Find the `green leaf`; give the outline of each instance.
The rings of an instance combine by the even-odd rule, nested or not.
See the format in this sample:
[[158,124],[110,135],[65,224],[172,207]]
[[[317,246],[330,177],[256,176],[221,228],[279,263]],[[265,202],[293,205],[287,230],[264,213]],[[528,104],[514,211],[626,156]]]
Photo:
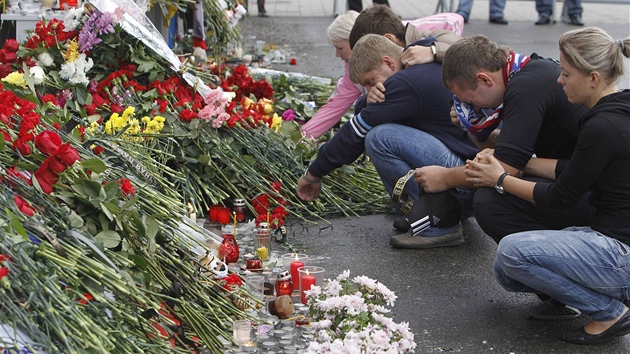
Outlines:
[[118,233],[118,232],[112,230],[108,230],[106,231],[102,231],[95,236],[95,239],[100,242],[107,248],[113,248],[119,245],[121,241],[121,237]]
[[98,183],[93,181],[87,180],[81,180],[81,185],[83,188],[84,193],[88,196],[93,198],[97,198],[100,196],[102,188],[101,184]]
[[103,212],[107,217],[110,221],[114,221],[115,217],[110,211],[104,203],[100,203],[101,209]]
[[121,209],[117,204],[110,201],[106,201],[101,204],[111,212],[111,213],[116,214],[120,213]]
[[106,169],[107,171],[107,167],[104,162],[100,159],[96,158],[91,158],[93,159],[89,159],[81,161],[81,165],[85,168],[90,170],[98,174],[103,173]]

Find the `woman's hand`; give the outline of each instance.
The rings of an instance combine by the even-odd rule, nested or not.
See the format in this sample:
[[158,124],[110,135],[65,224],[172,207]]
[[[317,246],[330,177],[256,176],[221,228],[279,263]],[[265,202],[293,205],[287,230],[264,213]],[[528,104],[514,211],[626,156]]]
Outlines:
[[474,187],[494,187],[496,184],[499,178],[505,171],[501,163],[493,155],[493,149],[485,149],[477,154],[474,160],[467,160],[467,163],[465,171],[467,181],[474,184]]
[[408,47],[402,54],[401,60],[404,66],[407,67],[419,64],[429,63],[434,61],[434,56],[430,47],[416,45]]

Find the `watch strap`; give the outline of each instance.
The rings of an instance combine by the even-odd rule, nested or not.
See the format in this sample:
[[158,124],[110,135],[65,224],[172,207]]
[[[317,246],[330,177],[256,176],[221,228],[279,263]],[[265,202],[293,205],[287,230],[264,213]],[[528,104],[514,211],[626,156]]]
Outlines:
[[502,187],[503,179],[504,181],[505,177],[512,175],[511,174],[507,172],[505,172],[501,174],[497,181],[496,186],[501,187]]

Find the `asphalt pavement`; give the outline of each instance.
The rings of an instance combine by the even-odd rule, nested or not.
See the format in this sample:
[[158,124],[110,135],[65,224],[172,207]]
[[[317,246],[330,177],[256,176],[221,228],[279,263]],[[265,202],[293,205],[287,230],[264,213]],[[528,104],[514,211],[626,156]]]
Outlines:
[[[630,336],[615,339],[605,345],[586,347],[564,343],[556,338],[563,331],[581,326],[589,320],[586,316],[570,321],[544,322],[527,319],[529,311],[540,302],[534,295],[508,293],[497,284],[493,277],[491,266],[497,246],[479,227],[473,217],[463,222],[466,244],[457,247],[422,250],[404,250],[392,248],[388,243],[390,236],[397,232],[391,227],[396,216],[382,214],[359,217],[329,219],[330,223],[306,224],[293,221],[288,223],[289,241],[314,258],[314,262],[326,268],[327,276],[332,278],[348,268],[353,275],[364,275],[378,280],[397,293],[398,298],[391,314],[396,322],[407,321],[414,333],[418,353],[450,352],[455,353],[599,353],[630,353]],[[337,78],[342,75],[343,65],[326,39],[326,27],[332,22],[335,11],[345,11],[345,2],[338,3],[335,9],[333,0],[266,0],[266,8],[270,17],[260,19],[256,14],[256,3],[250,0],[251,14],[240,23],[244,37],[254,35],[259,39],[275,44],[297,58],[297,65],[273,64],[272,69],[296,72],[320,77]],[[469,23],[465,27],[465,34],[485,34],[492,40],[512,47],[515,51],[527,54],[534,52],[546,57],[557,58],[557,40],[563,32],[576,28],[560,22],[546,26],[535,26],[536,14],[533,1],[508,0],[505,15],[510,22],[507,26],[488,24],[488,1],[476,0]],[[630,37],[630,5],[624,0],[602,3],[583,3],[585,24],[602,27],[616,39]],[[391,7],[406,20],[434,14],[438,1],[390,0]],[[619,84],[619,88],[630,88],[630,75],[626,73]],[[560,12],[563,4],[558,2],[556,9]],[[630,65],[626,59],[626,69],[630,71]],[[369,6],[370,1],[364,1],[364,7]]]

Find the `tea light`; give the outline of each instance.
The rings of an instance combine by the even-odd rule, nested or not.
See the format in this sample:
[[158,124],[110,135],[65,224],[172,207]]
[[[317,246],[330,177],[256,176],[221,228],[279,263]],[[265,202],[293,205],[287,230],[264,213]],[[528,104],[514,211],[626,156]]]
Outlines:
[[275,329],[273,334],[275,338],[282,338],[286,333],[286,331],[282,329]]
[[262,342],[262,348],[268,350],[272,350],[276,348],[276,343],[272,341],[264,341],[266,342]]
[[288,320],[282,320],[281,323],[281,327],[284,328],[293,328],[295,326],[295,322],[296,321],[287,319]]
[[292,341],[284,340],[280,340],[279,343],[283,348],[287,349],[287,347],[291,347],[296,348],[292,346]]
[[291,343],[293,342],[293,338],[294,338],[292,334],[285,334],[287,335],[283,335],[281,338],[282,341],[290,341]]
[[248,341],[248,342],[241,344],[239,347],[240,350],[247,353],[251,353],[256,352],[257,348],[257,344],[256,343],[252,341]]

